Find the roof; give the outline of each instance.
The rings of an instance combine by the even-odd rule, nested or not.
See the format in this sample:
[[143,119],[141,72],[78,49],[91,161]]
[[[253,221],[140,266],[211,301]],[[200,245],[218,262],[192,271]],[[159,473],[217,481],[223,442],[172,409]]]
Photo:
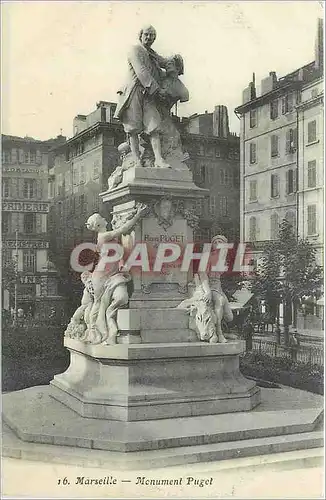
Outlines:
[[36,139],[27,136],[23,138],[18,136],[14,136],[10,135],[2,134],[2,141],[13,141],[29,143],[31,142],[36,143],[42,143],[45,142],[38,139]]
[[315,60],[278,79],[276,85],[272,90],[249,101],[235,108],[235,112],[241,114],[251,109],[253,109],[266,103],[284,94],[288,90],[295,88],[300,88],[304,85],[320,78],[323,73],[322,69],[315,67]]

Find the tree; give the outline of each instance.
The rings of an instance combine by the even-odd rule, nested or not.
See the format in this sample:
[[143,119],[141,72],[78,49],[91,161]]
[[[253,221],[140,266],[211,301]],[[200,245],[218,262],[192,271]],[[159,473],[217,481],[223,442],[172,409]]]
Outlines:
[[14,261],[10,261],[5,263],[4,262],[2,269],[2,289],[5,290],[10,290],[14,283],[15,283],[16,275],[16,270]]
[[289,327],[293,320],[296,324],[297,308],[305,295],[318,296],[320,294],[322,282],[322,270],[320,266],[317,266],[315,259],[315,249],[309,241],[302,239],[296,237],[291,224],[284,219],[280,226],[277,240],[268,242],[264,248],[261,264],[256,271],[252,283],[252,291],[260,296],[261,299],[265,300],[269,313],[277,318],[277,313],[280,304],[283,304],[284,310],[284,334],[286,346],[289,344]]

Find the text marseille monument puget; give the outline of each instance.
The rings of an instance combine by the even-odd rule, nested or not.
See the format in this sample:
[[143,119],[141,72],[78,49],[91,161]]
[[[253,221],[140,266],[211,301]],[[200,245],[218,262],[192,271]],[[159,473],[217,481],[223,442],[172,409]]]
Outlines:
[[[75,312],[64,334],[64,345],[70,352],[70,365],[66,372],[56,375],[49,386],[34,387],[3,396],[3,412],[6,431],[3,449],[6,455],[47,460],[67,460],[68,455],[91,465],[102,466],[111,463],[123,468],[144,468],[220,459],[318,446],[314,428],[322,410],[312,403],[302,408],[289,392],[274,397],[275,390],[260,389],[253,380],[246,379],[239,371],[239,356],[244,350],[244,341],[226,339],[221,329],[221,320],[232,321],[232,313],[217,274],[203,272],[193,275],[192,271],[166,264],[157,272],[130,272],[121,261],[81,274],[84,290],[80,306]],[[110,177],[107,191],[101,194],[103,201],[113,205],[111,231],[107,231],[107,221],[98,214],[90,215],[87,227],[96,232],[99,253],[109,243],[118,243],[131,250],[137,242],[147,242],[154,255],[158,242],[175,242],[181,246],[192,241],[197,222],[194,210],[195,201],[208,195],[206,190],[196,187],[186,163],[188,157],[182,150],[179,134],[170,115],[171,107],[179,101],[187,101],[190,95],[179,77],[184,73],[183,59],[179,54],[165,59],[151,49],[157,33],[152,26],[141,30],[138,43],[132,47],[128,57],[128,78],[121,92],[116,114],[123,124],[128,139],[119,148],[122,160]],[[226,239],[218,235],[212,240],[212,250]]]

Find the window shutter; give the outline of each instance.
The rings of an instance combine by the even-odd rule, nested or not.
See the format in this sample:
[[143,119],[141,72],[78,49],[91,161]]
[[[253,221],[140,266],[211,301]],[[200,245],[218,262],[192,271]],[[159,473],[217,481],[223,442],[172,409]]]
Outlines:
[[290,191],[289,190],[289,171],[290,173],[289,169],[287,172],[286,170],[286,192],[288,195]]
[[272,135],[271,138],[271,157],[276,157],[278,154],[278,136],[276,135]]
[[282,114],[284,114],[288,111],[287,110],[286,107],[287,109],[286,102],[287,96],[283,96],[282,99]]
[[316,205],[311,205],[307,207],[308,223],[308,235],[312,235],[316,234],[317,230],[316,225]]
[[37,150],[36,153],[36,163],[38,164],[42,164],[42,154],[40,150]]
[[15,149],[12,149],[12,162],[13,164],[17,163],[18,160],[17,155],[17,149],[13,148]]
[[41,200],[42,198],[42,193],[43,195],[42,190],[43,192],[42,188],[42,185],[43,181],[41,180],[37,180],[36,183],[36,196],[38,200]]
[[288,155],[291,151],[291,135],[292,129],[288,129],[286,132],[286,152]]
[[19,180],[18,178],[13,178],[11,182],[12,182],[11,187],[11,193],[10,193],[13,198],[19,198],[19,188],[18,184]]
[[314,160],[308,162],[308,186],[309,188],[316,187],[316,160]]
[[293,151],[296,151],[297,150],[298,136],[298,132],[297,128],[294,128],[293,131]]
[[297,170],[295,169],[292,170],[293,174],[293,191],[294,193],[297,192],[298,188],[297,183]]
[[271,197],[275,197],[276,195],[276,175],[274,174],[272,174],[271,179]]
[[24,198],[25,196],[25,179],[23,178],[19,179],[18,180],[18,192],[19,198]]
[[316,139],[316,121],[314,120],[308,123],[308,143],[314,142]]

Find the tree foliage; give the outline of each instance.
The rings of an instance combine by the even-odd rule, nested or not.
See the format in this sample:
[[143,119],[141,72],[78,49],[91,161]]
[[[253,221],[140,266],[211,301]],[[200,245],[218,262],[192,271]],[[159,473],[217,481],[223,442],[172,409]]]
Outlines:
[[10,262],[3,263],[2,270],[2,289],[5,290],[10,290],[13,285],[14,285],[16,277],[16,272],[15,263],[12,261],[8,261]]
[[275,311],[278,304],[282,303],[287,307],[293,304],[296,306],[300,303],[304,296],[320,296],[322,281],[322,270],[320,266],[317,266],[315,258],[315,249],[309,241],[295,237],[292,226],[284,219],[280,226],[277,240],[268,242],[265,246],[260,264],[257,269],[252,282],[252,291],[261,297],[266,303],[270,311]]

